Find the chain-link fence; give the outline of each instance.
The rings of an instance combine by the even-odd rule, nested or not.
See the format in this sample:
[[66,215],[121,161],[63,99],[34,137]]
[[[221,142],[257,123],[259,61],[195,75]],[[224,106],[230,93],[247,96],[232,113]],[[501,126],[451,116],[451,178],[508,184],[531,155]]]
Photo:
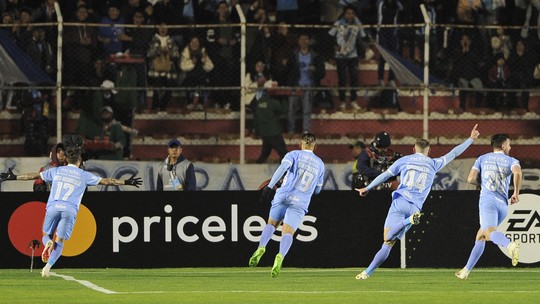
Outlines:
[[[343,162],[351,160],[349,145],[358,140],[370,144],[376,133],[384,130],[391,134],[393,150],[408,154],[415,137],[427,136],[433,144],[433,155],[440,155],[465,139],[476,122],[482,135],[479,146],[468,150],[465,156],[474,157],[488,150],[489,137],[496,133],[509,133],[514,140],[513,156],[536,163],[540,162],[540,104],[537,88],[540,84],[540,44],[535,28],[491,26],[485,27],[432,24],[364,25],[350,12],[328,24],[302,25],[270,22],[262,10],[217,10],[216,18],[207,24],[174,25],[162,23],[149,24],[145,14],[136,10],[130,23],[109,15],[100,21],[92,19],[88,7],[80,6],[69,22],[2,25],[3,34],[13,41],[13,45],[2,43],[4,57],[14,62],[13,70],[22,68],[16,49],[30,57],[30,67],[39,69],[43,78],[38,81],[26,78],[2,79],[1,89],[4,112],[0,115],[0,156],[48,155],[48,149],[62,134],[79,133],[87,139],[86,147],[90,157],[104,159],[153,159],[165,157],[164,145],[170,138],[179,137],[186,146],[185,153],[193,160],[212,162],[261,162],[262,137],[269,137],[277,126],[290,150],[296,148],[301,132],[310,131],[319,137],[318,153],[328,162]],[[272,153],[267,161],[277,161],[280,155]]]

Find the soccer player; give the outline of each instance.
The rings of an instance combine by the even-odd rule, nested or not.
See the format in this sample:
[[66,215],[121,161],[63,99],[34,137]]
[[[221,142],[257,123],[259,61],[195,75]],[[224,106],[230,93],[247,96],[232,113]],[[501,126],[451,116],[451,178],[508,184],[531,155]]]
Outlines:
[[[73,146],[66,149],[67,166],[54,167],[40,173],[31,173],[16,175],[9,169],[9,173],[0,173],[0,181],[11,180],[33,180],[40,178],[47,182],[52,182],[51,191],[48,199],[43,227],[43,236],[42,240],[45,245],[42,255],[43,262],[46,263],[41,273],[42,277],[48,277],[51,268],[59,258],[62,252],[65,240],[69,240],[72,233],[83,194],[87,186],[104,185],[128,185],[137,187],[143,183],[140,179],[132,177],[126,180],[122,180],[110,178],[102,178],[79,168],[81,161],[81,147]],[[52,237],[56,230],[56,237],[54,243]]]
[[504,247],[508,250],[511,257],[513,267],[518,264],[519,257],[518,253],[519,249],[519,243],[510,241],[503,233],[496,231],[497,227],[504,219],[508,212],[508,190],[511,176],[513,175],[513,181],[514,191],[509,204],[514,204],[519,202],[519,195],[522,179],[522,173],[519,161],[508,155],[511,149],[509,136],[506,134],[495,134],[491,140],[491,144],[493,152],[482,155],[476,161],[471,169],[468,178],[469,183],[476,184],[480,173],[481,190],[479,201],[480,228],[477,233],[475,244],[465,267],[455,274],[459,279],[466,279],[473,268],[483,253],[485,247],[486,241],[491,241],[499,246]]
[[387,259],[396,239],[401,239],[405,233],[414,224],[418,224],[420,220],[422,207],[430,191],[436,173],[467,149],[479,135],[476,124],[472,130],[469,138],[463,143],[457,146],[444,156],[437,158],[429,158],[430,146],[428,139],[417,139],[413,150],[416,154],[408,155],[397,160],[387,170],[375,178],[367,187],[360,189],[356,189],[361,196],[365,196],[369,191],[393,176],[400,174],[400,183],[397,189],[392,192],[392,203],[385,221],[384,228],[384,242],[381,248],[377,253],[368,268],[356,276],[356,279],[361,280],[368,279],[379,266]]
[[[262,191],[262,199],[267,202],[271,202],[271,206],[268,221],[262,232],[258,248],[253,254],[249,261],[249,267],[256,267],[265,252],[266,246],[278,226],[283,222],[282,235],[279,252],[275,258],[271,273],[272,278],[277,277],[281,270],[283,261],[293,242],[293,236],[296,230],[302,222],[304,216],[307,212],[313,193],[318,194],[323,187],[324,164],[320,158],[313,153],[316,146],[316,136],[306,131],[300,141],[300,150],[295,150],[287,153],[274,173],[268,185]],[[273,188],[283,176],[285,174],[281,187],[275,192],[275,196],[272,200]]]

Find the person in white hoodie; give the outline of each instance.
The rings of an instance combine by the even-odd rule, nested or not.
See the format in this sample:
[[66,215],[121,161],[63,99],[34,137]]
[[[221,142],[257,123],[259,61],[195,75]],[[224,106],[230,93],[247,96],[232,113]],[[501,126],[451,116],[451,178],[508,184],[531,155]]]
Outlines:
[[205,48],[201,44],[200,38],[197,36],[193,36],[187,45],[183,50],[181,54],[180,69],[186,74],[183,82],[183,86],[197,88],[190,90],[187,108],[190,110],[203,110],[203,105],[198,102],[201,95],[202,96],[205,104],[207,102],[208,94],[209,92],[201,89],[209,85],[209,73],[214,69],[214,65]]

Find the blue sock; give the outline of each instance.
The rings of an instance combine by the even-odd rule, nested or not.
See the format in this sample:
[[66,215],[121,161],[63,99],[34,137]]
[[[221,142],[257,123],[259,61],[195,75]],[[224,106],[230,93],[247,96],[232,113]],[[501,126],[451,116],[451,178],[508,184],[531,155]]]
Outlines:
[[55,242],[53,251],[51,252],[50,257],[48,263],[49,264],[52,266],[54,265],[57,260],[61,255],[63,249],[64,243],[62,242]]
[[292,244],[293,240],[293,235],[289,233],[287,233],[283,235],[280,243],[280,248],[279,252],[284,258],[286,254],[287,254]]
[[259,245],[259,247],[266,247],[267,243],[268,243],[272,236],[275,231],[275,227],[273,225],[269,224],[267,224],[263,229],[260,240]]
[[480,258],[484,251],[486,241],[482,240],[477,240],[470,254],[470,256],[465,267],[470,271],[471,271]]
[[365,270],[368,275],[371,275],[388,257],[392,248],[392,247],[386,244],[383,244],[381,248],[374,257],[373,260],[367,269]]
[[49,235],[45,235],[42,237],[42,241],[43,245],[47,245],[45,244],[50,240],[51,240],[50,236]]
[[491,241],[496,244],[505,248],[507,247],[510,242],[510,240],[502,233],[498,231],[493,231],[492,233],[491,231],[490,237]]

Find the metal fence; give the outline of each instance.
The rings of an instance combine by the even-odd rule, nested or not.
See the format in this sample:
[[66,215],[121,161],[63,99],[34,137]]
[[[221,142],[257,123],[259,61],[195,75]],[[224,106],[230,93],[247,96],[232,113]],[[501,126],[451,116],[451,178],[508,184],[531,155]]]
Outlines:
[[[135,13],[132,24],[92,23],[85,18],[89,13],[78,7],[75,22],[65,22],[59,13],[58,23],[3,24],[1,28],[51,81],[2,81],[1,88],[4,111],[0,116],[2,156],[47,155],[49,146],[61,140],[62,134],[79,133],[87,138],[89,151],[112,150],[105,156],[97,152],[91,156],[97,158],[160,159],[165,153],[161,147],[172,137],[180,138],[186,146],[185,152],[191,159],[209,162],[254,162],[261,152],[261,134],[254,116],[260,98],[276,100],[282,113],[276,118],[289,149],[294,148],[301,133],[309,130],[319,137],[319,152],[326,161],[343,162],[351,159],[349,145],[358,140],[369,144],[377,132],[384,130],[390,133],[394,149],[404,153],[409,151],[415,137],[428,137],[439,154],[465,139],[473,125],[478,122],[482,136],[480,144],[488,144],[490,136],[496,133],[509,133],[513,139],[515,155],[534,164],[540,162],[540,101],[538,97],[540,77],[540,42],[533,28],[490,26],[484,27],[431,24],[428,17],[423,24],[373,26],[349,23],[344,19],[333,24],[297,25],[270,22],[257,12],[237,11],[240,23],[224,22],[206,25],[148,25]],[[485,146],[469,153],[470,158],[490,149]],[[103,112],[112,112],[116,127],[104,121],[110,116]],[[278,161],[278,154],[272,154],[269,161]]]

